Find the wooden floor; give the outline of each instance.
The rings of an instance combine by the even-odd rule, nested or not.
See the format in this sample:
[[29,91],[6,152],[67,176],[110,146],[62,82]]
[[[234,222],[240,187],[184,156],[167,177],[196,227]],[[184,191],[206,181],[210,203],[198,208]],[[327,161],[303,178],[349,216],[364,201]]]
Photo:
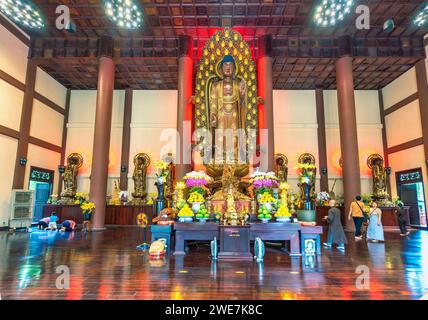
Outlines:
[[[314,268],[305,267],[300,257],[293,258],[273,248],[268,248],[264,264],[250,263],[210,263],[208,245],[191,246],[191,252],[183,258],[171,255],[164,260],[150,261],[146,255],[134,248],[141,243],[141,231],[134,228],[113,228],[106,231],[85,235],[79,232],[64,234],[53,232],[37,231],[30,234],[0,232],[0,293],[2,299],[420,299],[428,290],[428,231],[415,231],[406,239],[402,239],[396,231],[385,232],[386,244],[360,242],[356,243],[352,238],[345,254],[341,253],[335,249],[323,251]],[[357,289],[355,269],[364,264],[370,271],[370,290]],[[66,265],[70,270],[70,289],[62,290],[56,288],[57,268]]]

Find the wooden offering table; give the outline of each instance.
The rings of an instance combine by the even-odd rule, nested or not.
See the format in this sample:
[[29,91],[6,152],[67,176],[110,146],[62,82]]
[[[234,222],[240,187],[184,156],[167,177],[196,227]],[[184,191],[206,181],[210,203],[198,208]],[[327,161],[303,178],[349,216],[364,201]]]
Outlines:
[[250,251],[250,225],[242,226],[223,226],[219,226],[220,230],[220,248],[218,256],[218,260],[252,261],[253,257]]
[[214,222],[209,222],[201,223],[197,222],[191,223],[181,223],[177,222],[174,224],[175,236],[175,248],[174,255],[185,255],[185,241],[191,240],[212,241],[215,237],[219,240],[219,225]]
[[[293,256],[301,255],[300,248],[300,232],[302,228],[299,223],[268,223],[264,224],[260,223],[251,223],[249,228],[250,232],[249,236],[251,241],[254,241],[258,237],[264,241],[290,241],[290,247],[289,254]],[[192,223],[180,223],[176,222],[174,225],[175,235],[175,250],[174,255],[181,255],[185,254],[185,242],[191,240],[211,241],[215,237],[220,240],[220,227],[217,223],[213,222],[200,223],[196,222]]]
[[250,239],[254,241],[257,237],[264,241],[290,241],[290,248],[289,253],[291,256],[300,255],[300,235],[301,225],[298,223],[251,223],[251,230]]

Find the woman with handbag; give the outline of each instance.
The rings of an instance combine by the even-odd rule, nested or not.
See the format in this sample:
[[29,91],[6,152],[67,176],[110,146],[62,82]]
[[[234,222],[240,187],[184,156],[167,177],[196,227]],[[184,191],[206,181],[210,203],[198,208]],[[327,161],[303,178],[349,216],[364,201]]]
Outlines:
[[353,219],[355,226],[355,238],[356,240],[360,240],[362,239],[361,230],[364,219],[364,209],[363,211],[364,204],[361,200],[361,196],[357,195],[355,199],[351,204],[348,217],[349,220]]

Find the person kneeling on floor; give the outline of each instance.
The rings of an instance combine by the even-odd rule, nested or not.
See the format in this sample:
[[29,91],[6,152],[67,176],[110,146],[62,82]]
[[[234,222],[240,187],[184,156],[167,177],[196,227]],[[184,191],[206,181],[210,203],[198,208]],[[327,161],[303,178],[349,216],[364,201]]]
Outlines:
[[76,222],[72,220],[66,220],[62,222],[62,228],[59,230],[62,232],[69,232],[74,231],[76,224]]
[[45,217],[41,219],[40,219],[38,223],[38,229],[42,230],[46,230],[44,229],[48,228],[50,221],[50,217]]
[[49,221],[48,228],[45,230],[57,230],[57,225],[58,217],[55,212],[52,212],[50,218],[49,216],[50,220],[50,223]]
[[335,207],[336,201],[332,199],[329,203],[330,208],[328,212],[328,216],[325,217],[329,225],[328,233],[327,242],[322,245],[331,248],[334,243],[338,245],[337,248],[340,251],[345,251],[345,244],[347,244],[347,240],[341,221],[341,213],[339,209]]

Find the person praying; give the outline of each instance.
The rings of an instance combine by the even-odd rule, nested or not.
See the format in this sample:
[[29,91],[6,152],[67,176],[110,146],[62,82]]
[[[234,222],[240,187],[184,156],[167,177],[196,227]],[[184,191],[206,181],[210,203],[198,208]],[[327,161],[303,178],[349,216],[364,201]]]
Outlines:
[[45,217],[41,219],[40,219],[38,223],[38,228],[41,230],[46,230],[44,229],[48,228],[50,221],[50,217]]
[[50,221],[48,225],[48,226],[47,230],[57,230],[57,225],[58,217],[55,212],[52,212],[50,218],[49,216]]
[[72,220],[66,220],[62,222],[62,228],[59,230],[62,232],[70,232],[74,230],[76,225],[76,222]]

